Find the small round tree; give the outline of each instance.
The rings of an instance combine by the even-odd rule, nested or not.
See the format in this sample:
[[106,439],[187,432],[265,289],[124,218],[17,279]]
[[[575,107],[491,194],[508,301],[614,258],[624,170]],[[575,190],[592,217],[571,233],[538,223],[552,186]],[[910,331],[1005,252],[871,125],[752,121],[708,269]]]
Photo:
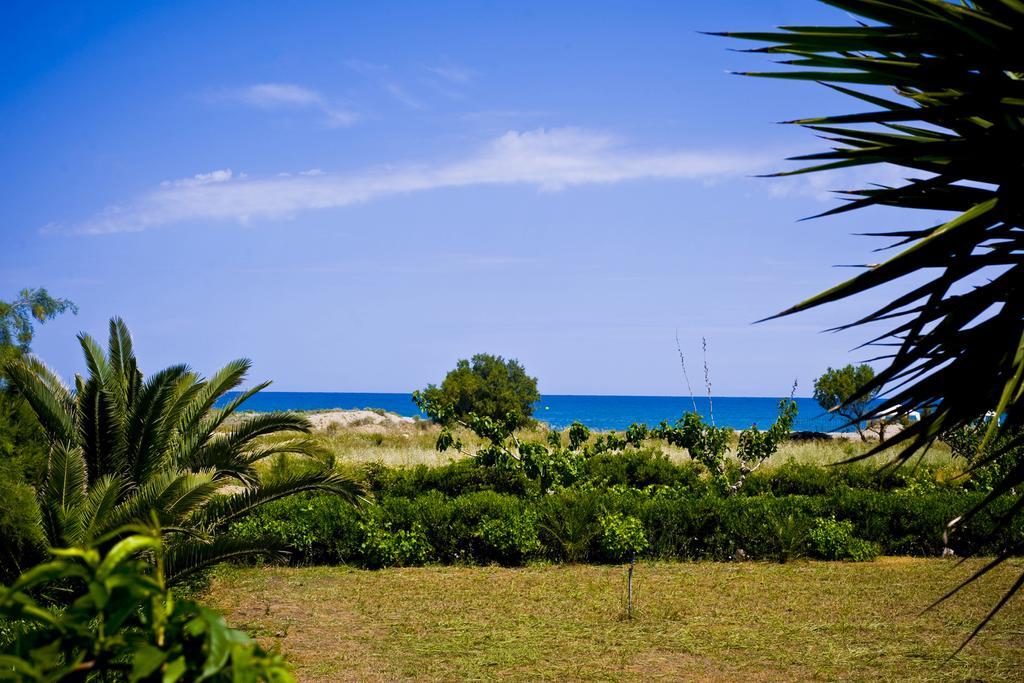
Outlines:
[[867,364],[854,365],[849,364],[839,369],[828,368],[814,383],[814,398],[824,410],[837,413],[851,422],[863,440],[864,434],[861,424],[878,392],[877,388],[864,393],[862,389],[874,378],[874,370]]
[[444,422],[464,419],[471,415],[488,418],[502,423],[510,430],[520,428],[530,423],[534,405],[540,399],[536,378],[528,376],[522,364],[514,359],[506,360],[500,356],[481,353],[473,356],[471,360],[459,360],[455,368],[447,374],[440,386],[431,384],[424,391],[414,393],[414,399],[435,421]]

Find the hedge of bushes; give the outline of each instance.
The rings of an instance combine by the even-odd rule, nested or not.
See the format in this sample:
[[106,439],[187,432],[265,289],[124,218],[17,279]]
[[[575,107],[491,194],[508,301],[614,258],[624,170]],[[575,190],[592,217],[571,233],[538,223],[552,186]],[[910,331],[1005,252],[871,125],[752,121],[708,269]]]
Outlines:
[[[830,559],[869,559],[878,554],[937,556],[947,545],[957,553],[995,553],[1012,540],[1024,537],[1020,521],[987,541],[1008,501],[997,504],[947,541],[943,537],[947,522],[979,502],[985,494],[954,487],[852,488],[829,469],[801,479],[794,469],[782,468],[761,478],[761,494],[724,496],[708,490],[698,479],[676,487],[567,489],[546,495],[528,497],[487,489],[449,494],[439,489],[455,482],[436,479],[436,471],[377,471],[373,477],[380,492],[375,503],[357,509],[334,497],[322,495],[298,497],[270,503],[234,527],[234,533],[247,538],[259,538],[290,549],[293,564],[352,564],[369,568],[437,563],[519,565],[531,561],[622,561],[622,539],[607,530],[627,529],[642,557],[685,560],[746,558],[781,560],[802,556]],[[459,486],[468,489],[482,485],[463,464],[450,471],[465,473]],[[475,473],[484,480],[492,474]],[[394,495],[400,489],[410,495]]]
[[[972,481],[964,478],[953,483],[943,483],[944,472],[926,466],[888,469],[881,473],[876,466],[856,464],[828,467],[790,462],[779,466],[754,472],[744,482],[739,495],[828,495],[845,488],[881,491],[903,489],[914,486],[971,489]],[[368,486],[376,496],[412,497],[434,491],[453,497],[468,493],[487,490],[520,496],[540,493],[522,471],[480,466],[471,459],[463,459],[444,466],[430,467],[423,465],[407,468],[391,468],[380,465],[369,465],[366,470]],[[656,447],[601,453],[585,459],[581,484],[586,487],[600,489],[619,487],[642,489],[655,486],[683,489],[698,495],[716,491],[715,484],[704,475],[704,467],[692,461],[675,462]]]

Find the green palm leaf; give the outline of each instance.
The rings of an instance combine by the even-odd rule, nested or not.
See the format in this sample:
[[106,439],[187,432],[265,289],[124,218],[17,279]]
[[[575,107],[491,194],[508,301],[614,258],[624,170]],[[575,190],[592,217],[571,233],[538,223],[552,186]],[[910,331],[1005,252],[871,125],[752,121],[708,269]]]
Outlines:
[[[363,491],[353,479],[330,471],[328,460],[312,440],[301,436],[311,430],[307,419],[291,413],[272,413],[228,421],[243,402],[270,384],[264,382],[232,398],[221,410],[213,407],[242,383],[251,364],[246,359],[232,362],[206,381],[182,365],[171,366],[144,379],[137,366],[130,334],[122,319],[110,320],[107,353],[87,334],[78,335],[88,368],[86,376],[76,376],[74,393],[37,359],[26,357],[9,364],[9,376],[41,420],[51,443],[48,476],[37,494],[45,534],[51,547],[84,542],[107,544],[157,519],[177,573],[242,554],[267,553],[268,549],[243,547],[223,538],[226,525],[262,503],[303,491],[328,491],[355,500]],[[280,452],[316,457],[320,462],[302,475],[261,486],[254,464]],[[236,481],[242,484],[241,490],[227,495],[221,491]]]
[[284,551],[266,542],[256,543],[248,542],[227,536],[222,536],[208,543],[198,540],[188,540],[167,549],[165,556],[165,570],[168,583],[174,584],[203,569],[225,561],[257,556],[270,556],[282,558],[286,556]]
[[[877,205],[955,214],[935,226],[880,233],[896,239],[897,254],[832,288],[779,313],[787,315],[866,292],[916,274],[926,274],[927,280],[844,328],[879,323],[889,326],[869,343],[881,346],[888,365],[860,392],[863,396],[881,390],[884,400],[865,417],[874,420],[888,411],[922,411],[923,418],[885,444],[903,447],[898,460],[905,461],[948,431],[966,425],[991,411],[989,438],[1000,426],[1024,435],[1024,361],[1024,54],[1020,48],[1024,27],[1024,4],[1018,0],[979,0],[956,3],[945,0],[823,0],[866,21],[856,26],[790,26],[775,32],[720,34],[768,44],[753,51],[790,57],[782,62],[794,70],[751,75],[815,81],[875,106],[875,110],[791,121],[826,136],[833,146],[829,151],[795,158],[813,165],[778,175],[882,164],[908,169],[911,176],[903,185],[857,189],[841,193],[849,202],[822,215],[829,215]],[[1017,514],[1024,505],[1019,489],[1024,482],[1024,466],[1010,470],[982,504],[963,517],[962,524],[1001,495],[1018,496],[1011,508]],[[872,85],[891,89],[896,99],[879,96]],[[869,86],[864,90],[845,87],[849,83]],[[1011,439],[1008,448],[1024,447]]]
[[50,536],[70,541],[81,537],[82,522],[81,507],[86,498],[87,471],[85,461],[80,449],[62,444],[56,444],[51,451],[46,479],[43,486],[43,493],[45,502],[44,517],[49,520]]
[[346,474],[326,469],[317,469],[296,474],[258,486],[247,488],[243,491],[219,497],[213,500],[197,515],[197,519],[207,526],[220,527],[247,514],[257,507],[271,501],[299,493],[313,491],[329,492],[343,497],[355,503],[366,495],[364,488],[356,479]]
[[87,495],[81,506],[81,538],[75,541],[80,544],[87,544],[102,535],[103,531],[109,528],[108,517],[113,511],[123,495],[125,487],[123,480],[115,475],[106,475],[98,479],[91,484]]
[[8,362],[4,369],[11,383],[27,401],[37,416],[51,443],[75,443],[77,439],[77,430],[74,412],[65,400],[64,392],[55,390],[50,378],[38,375],[38,366],[31,365],[23,359]]
[[172,424],[168,424],[165,411],[173,398],[177,383],[190,372],[186,365],[176,365],[157,372],[145,381],[127,417],[126,430],[126,461],[134,483],[145,481],[150,472],[166,466],[166,447],[170,439]]

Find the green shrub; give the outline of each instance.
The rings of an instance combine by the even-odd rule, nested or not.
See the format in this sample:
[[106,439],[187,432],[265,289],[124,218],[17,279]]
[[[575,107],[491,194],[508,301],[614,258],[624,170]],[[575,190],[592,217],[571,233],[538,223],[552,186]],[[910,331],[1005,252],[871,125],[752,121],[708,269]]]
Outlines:
[[359,512],[347,501],[337,496],[321,494],[290,497],[266,504],[232,526],[232,535],[245,541],[262,543],[269,547],[278,547],[288,551],[290,564],[341,564],[358,561],[362,539],[359,523]]
[[891,468],[881,471],[876,466],[854,463],[825,467],[819,465],[789,461],[771,469],[761,470],[750,475],[741,491],[744,495],[753,496],[769,493],[777,496],[792,495],[831,495],[848,488],[876,491],[888,491],[914,487],[936,488],[936,469],[925,466],[914,468]]
[[477,535],[480,539],[487,554],[492,556],[500,563],[507,566],[520,565],[528,559],[537,555],[542,548],[539,538],[535,512],[525,511],[509,517],[484,519],[477,529]]
[[601,530],[600,547],[604,557],[613,562],[618,562],[628,560],[643,552],[650,546],[641,521],[637,517],[624,515],[620,513],[613,513],[601,516],[599,522]]
[[854,528],[852,523],[848,520],[837,521],[834,517],[816,519],[810,531],[810,539],[814,550],[818,557],[829,560],[869,561],[874,559],[881,553],[878,544],[854,536]]
[[538,501],[540,536],[547,554],[551,559],[568,561],[572,563],[586,561],[591,553],[593,544],[601,530],[598,523],[600,494],[593,491],[564,491],[554,495],[546,496]]
[[409,529],[401,529],[393,530],[389,521],[380,522],[372,517],[359,524],[363,539],[359,549],[362,566],[373,569],[396,566],[415,566],[425,564],[432,554],[432,549],[421,526],[415,524]]
[[810,534],[811,522],[807,517],[791,512],[773,511],[768,520],[773,529],[777,543],[777,551],[775,559],[783,563],[802,557],[808,553],[810,544]]
[[[172,597],[161,571],[137,557],[145,552],[162,559],[163,550],[158,533],[129,536],[115,544],[104,557],[93,548],[75,548],[53,551],[57,559],[35,567],[22,575],[9,589],[0,589],[0,622],[12,627],[12,639],[0,645],[0,679],[24,681],[89,680],[147,682],[166,681],[289,682],[294,680],[280,655],[267,653],[243,633],[229,628],[219,614],[187,600]],[[60,607],[40,601],[38,595],[52,593],[56,588],[68,597]]]
[[587,480],[596,486],[603,487],[618,486],[627,486],[635,488],[645,488],[649,486],[668,486],[684,488],[694,492],[701,492],[707,487],[701,480],[701,466],[691,460],[681,464],[674,463],[659,449],[651,448],[631,449],[618,452],[607,451],[597,454],[588,459],[585,467]]
[[[339,498],[325,494],[275,501],[233,527],[233,533],[290,549],[292,563],[350,563],[368,567],[420,564],[425,562],[518,565],[540,557],[554,561],[618,561],[609,520],[634,518],[647,541],[640,550],[644,556],[680,560],[751,558],[785,561],[805,554],[819,557],[869,556],[882,551],[886,554],[937,556],[948,546],[958,554],[993,554],[1024,539],[1024,522],[1016,521],[1001,529],[998,518],[1010,508],[1014,500],[1005,496],[950,537],[944,537],[948,521],[974,507],[985,493],[913,483],[893,489],[852,488],[848,484],[865,470],[839,471],[800,465],[783,468],[783,475],[747,481],[770,482],[763,494],[722,496],[700,484],[650,485],[642,490],[617,482],[613,487],[596,486],[593,482],[543,495],[512,495],[484,489],[452,496],[432,487],[424,493],[413,494],[442,470],[467,478],[478,468],[436,468],[427,474],[402,469],[399,474],[383,469],[375,474],[378,490],[402,491],[402,495],[378,494],[376,504],[358,512]],[[605,481],[645,481],[638,473],[653,462],[652,471],[678,476],[664,467],[657,453],[592,456],[609,473]],[[861,547],[851,539],[844,555],[810,539],[817,520],[835,517],[851,537],[874,545]],[[814,492],[813,494],[773,494],[771,488]]]
[[377,496],[402,496],[411,498],[432,491],[437,491],[452,497],[479,491],[492,491],[517,495],[526,495],[531,488],[529,480],[521,471],[482,466],[473,459],[467,458],[443,466],[431,467],[422,464],[409,468],[391,468],[375,463],[367,464],[364,469],[369,489]]
[[41,561],[45,555],[45,540],[42,531],[42,524],[33,488],[26,484],[20,472],[6,462],[0,460],[0,584],[7,584],[14,580],[26,568]]

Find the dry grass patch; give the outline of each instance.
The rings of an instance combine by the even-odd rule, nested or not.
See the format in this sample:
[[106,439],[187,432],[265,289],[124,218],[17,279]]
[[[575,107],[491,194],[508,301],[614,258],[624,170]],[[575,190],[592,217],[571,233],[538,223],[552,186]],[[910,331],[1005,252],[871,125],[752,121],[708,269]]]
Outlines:
[[948,658],[990,606],[1024,568],[1024,561],[1013,561],[950,602],[922,615],[920,610],[979,564],[958,565],[938,560],[891,558],[872,563],[644,563],[637,569],[638,618],[623,620],[624,569],[616,566],[542,566],[517,569],[440,567],[364,571],[341,568],[224,568],[217,573],[208,599],[237,626],[249,629],[267,643],[279,645],[295,665],[300,680],[556,680],[590,678],[622,680],[1019,680],[1024,642],[1024,603],[1014,600],[961,656]]

